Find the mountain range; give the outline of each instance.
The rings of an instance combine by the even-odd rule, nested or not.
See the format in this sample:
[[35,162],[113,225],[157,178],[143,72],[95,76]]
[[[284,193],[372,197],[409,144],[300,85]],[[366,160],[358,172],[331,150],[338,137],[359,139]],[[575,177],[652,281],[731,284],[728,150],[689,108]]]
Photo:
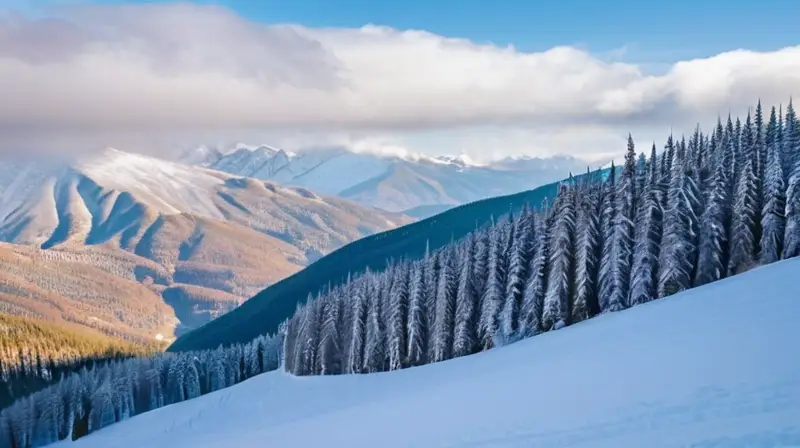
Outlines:
[[46,320],[76,324],[128,339],[150,340],[154,338],[167,340],[232,309],[267,286],[304,267],[330,251],[358,238],[411,222],[413,218],[360,205],[347,199],[319,195],[304,187],[291,187],[112,149],[66,161],[5,161],[0,167],[0,311]]
[[486,198],[510,194],[530,189],[565,178],[571,173],[585,172],[588,162],[569,156],[561,156],[549,158],[523,157],[506,158],[492,163],[476,163],[467,156],[439,156],[382,154],[375,152],[357,152],[341,147],[314,149],[292,152],[264,145],[258,146],[238,145],[224,150],[206,146],[192,149],[179,156],[182,162],[214,169],[236,175],[274,181],[281,184],[304,187],[321,194],[333,195],[392,212],[400,212],[418,218],[430,216],[454,206]]

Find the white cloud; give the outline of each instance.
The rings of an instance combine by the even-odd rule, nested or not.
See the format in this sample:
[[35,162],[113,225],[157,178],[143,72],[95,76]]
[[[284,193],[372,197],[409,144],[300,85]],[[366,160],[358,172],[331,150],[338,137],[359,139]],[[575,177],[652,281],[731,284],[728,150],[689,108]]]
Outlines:
[[[251,137],[298,142],[318,139],[317,145],[334,141],[385,142],[384,146],[426,145],[425,141],[454,146],[478,158],[521,152],[608,152],[613,140],[622,149],[628,130],[645,134],[645,142],[672,127],[688,129],[697,119],[704,122],[730,110],[740,113],[759,96],[768,104],[784,101],[800,86],[800,46],[762,54],[740,50],[702,59],[678,62],[662,75],[647,75],[635,64],[604,61],[582,50],[563,46],[539,53],[527,53],[421,32],[369,26],[358,29],[309,29],[298,26],[267,26],[250,22],[223,8],[185,4],[64,7],[56,19],[36,20],[12,13],[0,18],[0,151],[27,150],[33,148],[88,149],[103,145],[130,146],[140,149],[213,140],[241,141]],[[432,151],[452,153],[459,149],[440,147]]]

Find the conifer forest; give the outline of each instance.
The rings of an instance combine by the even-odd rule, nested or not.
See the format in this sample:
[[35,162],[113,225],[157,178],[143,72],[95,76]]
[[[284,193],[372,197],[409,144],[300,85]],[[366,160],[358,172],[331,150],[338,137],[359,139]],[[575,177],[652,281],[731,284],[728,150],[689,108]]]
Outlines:
[[197,352],[165,353],[107,362],[63,375],[50,386],[17,401],[0,413],[0,447],[33,448],[64,439],[75,439],[126,418],[236,384],[256,374],[281,368],[294,375],[360,374],[396,370],[461,357],[576,324],[602,313],[620,311],[774,262],[800,255],[800,123],[790,100],[788,107],[774,106],[766,113],[760,102],[746,117],[721,119],[709,130],[698,127],[688,136],[669,135],[664,143],[637,145],[629,135],[623,165],[564,180],[554,200],[524,208],[416,260],[391,260],[383,272],[356,272],[345,284],[324,290],[301,305],[275,335],[261,336],[250,343]]

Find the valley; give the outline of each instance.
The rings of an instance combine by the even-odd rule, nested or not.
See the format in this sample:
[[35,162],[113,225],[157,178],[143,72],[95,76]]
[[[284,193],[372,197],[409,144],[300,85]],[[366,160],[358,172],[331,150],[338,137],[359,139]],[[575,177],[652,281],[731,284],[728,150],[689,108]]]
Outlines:
[[176,336],[229,311],[265,287],[293,273],[327,253],[355,239],[413,221],[410,217],[361,206],[340,198],[320,196],[306,189],[238,177],[215,171],[109,149],[70,163],[34,162],[3,163],[0,173],[0,284],[0,310],[50,321],[67,321],[95,329],[110,335],[136,341],[171,340]]

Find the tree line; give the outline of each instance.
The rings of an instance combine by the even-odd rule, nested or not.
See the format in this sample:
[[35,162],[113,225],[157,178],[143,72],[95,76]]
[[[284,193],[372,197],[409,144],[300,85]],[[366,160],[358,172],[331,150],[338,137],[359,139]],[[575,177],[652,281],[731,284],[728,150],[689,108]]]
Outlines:
[[151,410],[197,397],[238,383],[255,375],[278,368],[283,341],[281,334],[274,336],[261,336],[247,344],[239,344],[224,348],[175,354],[161,353],[85,366],[79,372],[61,376],[57,383],[16,401],[0,414],[0,448],[31,448],[44,446],[65,439],[75,440],[114,423]]
[[62,376],[112,360],[116,360],[156,352],[163,349],[163,343],[135,344],[119,340],[103,335],[71,328],[65,325],[33,320],[23,317],[0,314],[0,410],[8,406],[16,399],[27,395],[58,381]]
[[262,336],[249,343],[206,351],[165,354],[114,362],[65,377],[59,383],[16,402],[0,414],[0,443],[15,448],[35,447],[69,437],[76,438],[136,414],[207,393],[281,366],[294,375],[365,373],[402,369],[471,354],[578,323],[601,313],[619,311],[736,274],[757,266],[800,255],[800,124],[790,101],[785,113],[774,107],[765,121],[760,101],[753,115],[718,122],[710,133],[697,127],[689,138],[669,136],[660,154],[654,143],[648,154],[637,154],[633,139],[629,136],[624,166],[563,181],[554,200],[501,219],[418,259],[390,262],[384,272],[364,272],[335,287],[308,298],[273,336]]
[[773,107],[765,121],[761,102],[745,120],[720,120],[709,134],[697,127],[689,138],[669,136],[660,154],[654,143],[647,154],[638,154],[630,135],[622,169],[613,168],[605,179],[598,172],[564,182],[552,204],[545,204],[537,210],[527,207],[519,213],[415,260],[392,262],[384,272],[367,272],[300,305],[286,327],[285,346],[286,370],[296,375],[318,375],[388,371],[460,357],[580,322],[601,313],[619,311],[737,274],[757,266],[800,255],[800,126],[791,101],[785,112]]

